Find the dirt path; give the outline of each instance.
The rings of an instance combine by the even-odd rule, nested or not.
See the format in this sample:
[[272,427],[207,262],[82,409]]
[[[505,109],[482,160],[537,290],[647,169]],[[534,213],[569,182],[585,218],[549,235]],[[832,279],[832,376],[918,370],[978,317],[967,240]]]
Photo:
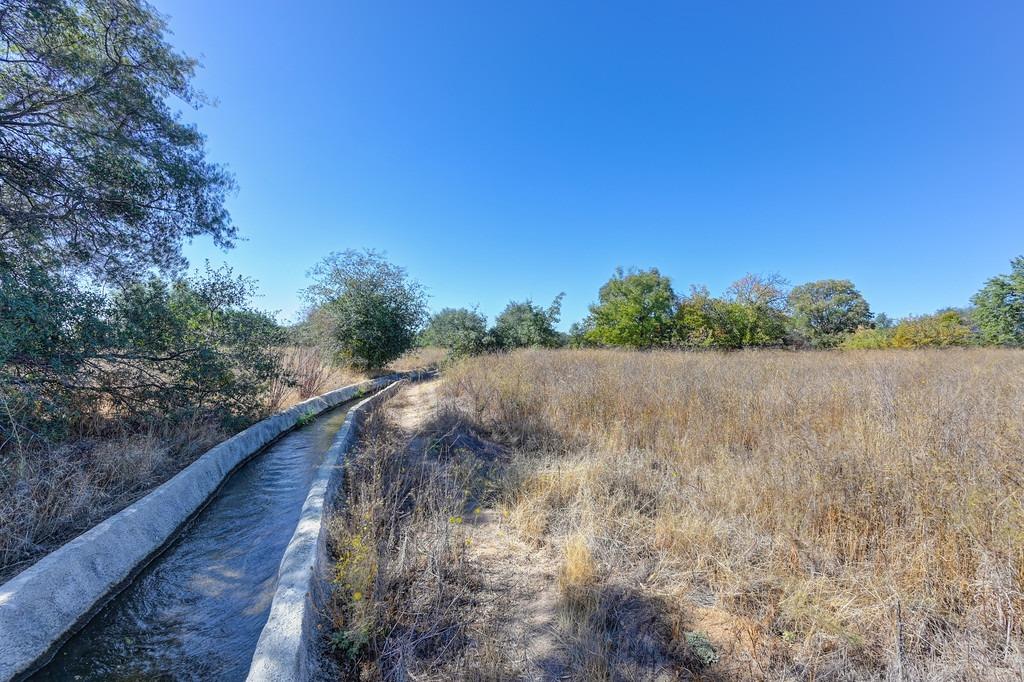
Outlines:
[[[564,654],[560,643],[557,605],[559,601],[556,582],[557,563],[547,551],[520,540],[498,509],[482,507],[467,520],[467,556],[479,581],[472,610],[465,615],[471,641],[466,651],[467,661],[458,667],[472,679],[484,675],[498,679],[556,680],[562,677],[565,667]],[[413,442],[438,413],[440,379],[415,384],[403,389],[389,404],[393,416]]]

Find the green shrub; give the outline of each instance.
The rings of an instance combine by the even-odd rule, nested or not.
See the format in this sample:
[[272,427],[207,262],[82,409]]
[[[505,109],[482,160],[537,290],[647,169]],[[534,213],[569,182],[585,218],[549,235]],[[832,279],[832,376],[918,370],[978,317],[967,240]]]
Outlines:
[[565,339],[555,328],[560,318],[561,304],[564,294],[559,294],[546,310],[528,300],[524,302],[511,302],[497,318],[491,334],[497,347],[504,350],[527,347],[556,347],[564,345]]
[[408,277],[404,269],[390,263],[378,251],[348,251],[330,254],[310,272],[317,281],[303,293],[312,306],[307,321],[317,342],[332,351],[339,360],[360,370],[373,370],[382,368],[413,347],[418,332],[427,315],[425,292],[421,285]]
[[845,338],[840,347],[844,349],[878,349],[891,348],[893,345],[893,330],[884,328],[859,327],[856,331]]
[[669,279],[661,275],[657,269],[625,273],[620,267],[611,279],[600,288],[598,303],[591,306],[586,339],[596,344],[646,348],[669,345],[673,336],[673,320],[676,304],[676,297]]
[[975,341],[975,333],[960,312],[954,311],[945,311],[933,315],[907,318],[897,325],[892,336],[892,345],[896,348],[939,347],[972,345]]
[[479,353],[485,349],[489,341],[486,324],[486,317],[475,310],[446,308],[431,317],[419,340],[422,346],[435,346],[446,349],[451,357],[462,357]]

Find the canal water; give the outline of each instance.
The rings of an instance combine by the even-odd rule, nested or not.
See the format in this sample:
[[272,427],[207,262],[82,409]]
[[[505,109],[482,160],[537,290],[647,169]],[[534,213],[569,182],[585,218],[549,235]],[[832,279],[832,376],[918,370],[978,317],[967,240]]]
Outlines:
[[36,680],[244,680],[261,631],[267,619],[277,583],[277,572],[285,549],[297,525],[300,512],[315,473],[352,404],[344,404],[324,414],[310,424],[287,434],[232,474],[212,501],[162,554],[58,651],[52,661],[29,679]]

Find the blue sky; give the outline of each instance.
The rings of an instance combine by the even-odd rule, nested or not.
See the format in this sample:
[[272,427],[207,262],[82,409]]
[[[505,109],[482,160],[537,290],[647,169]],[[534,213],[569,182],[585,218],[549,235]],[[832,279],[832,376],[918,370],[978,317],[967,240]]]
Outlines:
[[195,83],[219,104],[188,114],[207,135],[211,159],[229,165],[241,189],[228,205],[245,241],[225,254],[200,239],[186,250],[193,263],[226,262],[260,282],[260,306],[294,318],[309,267],[330,250],[378,248],[430,289],[432,307],[476,305],[492,318],[511,299],[531,298],[546,305],[560,290],[566,292],[563,327],[582,316],[616,266],[659,267],[681,292],[697,282],[718,293],[746,272],[779,272],[794,283],[829,277],[853,279],[876,311],[898,316],[968,303],[969,296],[1024,248],[1024,2],[819,2],[511,3],[155,0],[157,9],[169,16],[173,44],[204,63]]

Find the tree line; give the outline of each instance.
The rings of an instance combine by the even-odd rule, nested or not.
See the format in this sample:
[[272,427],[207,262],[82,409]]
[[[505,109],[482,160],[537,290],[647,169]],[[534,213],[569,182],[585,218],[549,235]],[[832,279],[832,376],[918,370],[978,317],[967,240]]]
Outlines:
[[[548,346],[704,349],[781,348],[838,348],[857,349],[935,347],[981,345],[1024,346],[1024,256],[1011,260],[1011,272],[993,277],[971,298],[971,308],[941,310],[931,315],[915,316],[896,321],[883,314],[873,314],[867,301],[851,281],[834,279],[814,281],[791,287],[781,276],[748,274],[731,285],[721,296],[713,296],[706,287],[693,286],[685,296],[676,293],[669,278],[655,269],[625,271],[621,268],[602,286],[585,319],[572,325],[568,334],[560,334],[553,328],[558,319],[529,303],[511,303],[488,330],[485,316],[466,308],[442,310],[431,318],[419,340],[450,349],[455,356],[525,346]],[[524,307],[535,314],[525,320],[515,313]],[[509,327],[529,329],[529,333],[508,334]],[[553,309],[557,314],[560,295]]]

